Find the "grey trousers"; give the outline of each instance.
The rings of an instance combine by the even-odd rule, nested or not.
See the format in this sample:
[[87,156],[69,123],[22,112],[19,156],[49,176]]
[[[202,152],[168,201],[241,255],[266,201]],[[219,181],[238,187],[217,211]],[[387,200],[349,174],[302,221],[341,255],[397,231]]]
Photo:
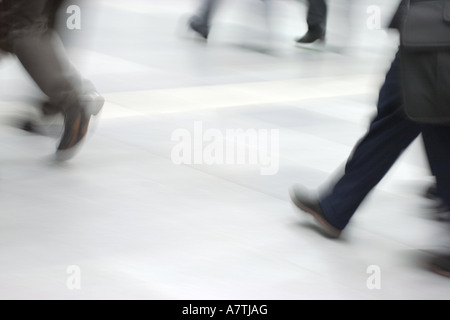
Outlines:
[[46,7],[47,1],[43,0],[33,0],[33,5],[23,2],[23,6],[19,6],[14,12],[14,19],[17,21],[25,21],[17,26],[13,24],[8,34],[6,43],[3,49],[15,55],[33,80],[41,90],[49,98],[49,103],[56,107],[61,111],[64,111],[74,107],[80,107],[79,97],[82,91],[93,90],[95,89],[91,83],[83,80],[80,75],[71,64],[58,35],[54,30],[48,27],[48,18]]

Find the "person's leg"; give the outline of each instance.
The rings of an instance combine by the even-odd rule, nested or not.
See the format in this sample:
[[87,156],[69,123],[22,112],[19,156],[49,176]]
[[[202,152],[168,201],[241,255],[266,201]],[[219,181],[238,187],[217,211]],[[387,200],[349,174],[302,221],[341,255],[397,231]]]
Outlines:
[[[51,30],[47,30],[34,26],[32,22],[27,28],[19,30],[10,34],[11,52],[16,55],[23,66],[30,76],[49,99],[50,104],[57,107],[64,116],[64,131],[57,149],[57,155],[60,160],[66,160],[74,155],[75,148],[84,138],[87,132],[92,112],[86,108],[86,104],[81,100],[79,87],[81,87],[83,82],[78,75],[73,69],[69,62],[65,52],[57,44],[58,37],[56,33]],[[38,17],[37,20],[40,27],[42,18]],[[100,109],[94,111],[98,113]]]
[[[450,160],[450,126],[426,125],[422,125],[422,135],[429,163],[434,175],[435,175],[437,187],[439,191],[439,195],[448,211],[450,207],[450,172],[449,168]],[[443,276],[450,277],[450,249],[449,244],[445,244],[447,252],[440,253],[432,260],[431,265],[433,271]],[[446,225],[445,227],[450,231],[449,221],[443,221]]]
[[55,105],[62,110],[70,106],[61,102],[69,96],[77,97],[78,93],[75,83],[81,84],[81,80],[72,73],[71,67],[66,57],[55,50],[54,32],[46,32],[38,35],[24,35],[13,40],[12,53],[15,54],[27,72],[44,94],[48,96],[51,104]]
[[22,0],[18,0],[12,6],[8,15],[10,20],[14,19],[16,22],[10,22],[6,35],[7,41],[8,51],[17,56],[22,65],[42,91],[54,102],[61,108],[64,106],[60,103],[62,93],[75,91],[75,87],[80,85],[81,79],[71,66],[71,65],[65,54],[63,46],[57,41],[59,37],[49,26],[49,15],[51,11],[50,7],[53,6],[53,1],[41,0],[35,0],[31,2]]
[[344,229],[357,209],[368,194],[382,179],[403,152],[421,132],[418,125],[404,116],[401,106],[402,102],[400,84],[400,76],[398,66],[398,58],[396,58],[386,77],[386,80],[380,91],[378,106],[378,114],[371,123],[367,134],[360,140],[346,164],[344,175],[330,188],[328,193],[321,198],[320,202],[326,216],[333,225],[340,229]]
[[325,35],[326,31],[327,15],[328,10],[326,0],[308,0],[308,4],[307,19],[308,30],[306,34],[302,37],[296,40],[299,43],[312,43],[318,40],[324,40]]
[[189,24],[190,28],[196,32],[205,39],[207,39],[209,34],[211,21],[213,15],[220,1],[221,0],[203,0],[201,5],[197,12],[190,20]]
[[315,32],[320,32],[325,33],[326,28],[327,16],[327,5],[325,0],[309,0],[309,5],[307,15],[307,19],[308,29]]
[[215,10],[220,0],[204,0],[197,14],[204,22],[206,25],[210,25],[211,20]]
[[[354,149],[346,164],[345,171],[336,182],[326,188],[325,192],[319,197],[315,211],[321,211],[322,218],[333,228],[334,233],[345,228],[357,209],[368,194],[383,178],[402,153],[420,133],[419,126],[405,117],[401,108],[402,102],[398,57],[397,56],[386,76],[385,82],[380,91],[378,105],[378,114],[373,120],[366,135],[361,139]],[[307,201],[308,197],[299,190],[294,197],[298,203]]]
[[450,172],[449,168],[450,164],[450,126],[438,125],[421,125],[424,144],[431,169],[436,179],[436,184],[440,197],[446,206],[450,208]]

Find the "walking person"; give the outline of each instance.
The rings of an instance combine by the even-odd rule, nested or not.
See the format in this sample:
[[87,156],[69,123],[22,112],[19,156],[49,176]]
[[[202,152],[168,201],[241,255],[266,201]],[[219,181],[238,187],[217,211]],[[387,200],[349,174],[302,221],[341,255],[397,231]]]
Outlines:
[[399,55],[397,54],[386,76],[385,81],[380,90],[377,107],[377,114],[371,122],[367,132],[354,148],[345,165],[345,170],[335,182],[325,187],[321,195],[313,195],[304,187],[296,185],[291,188],[290,195],[293,202],[301,209],[313,215],[319,224],[330,237],[339,237],[361,204],[369,194],[382,179],[404,151],[420,134],[420,126],[405,116],[402,107],[402,95],[400,85]]
[[308,6],[307,15],[306,19],[308,28],[306,34],[296,40],[297,43],[302,44],[308,44],[316,42],[325,40],[328,8],[327,8],[327,0],[308,0]]
[[[308,29],[307,33],[302,37],[296,40],[297,43],[312,43],[318,41],[322,41],[325,39],[327,16],[327,0],[308,0],[308,8],[306,20],[307,21]],[[201,0],[203,1],[195,14],[191,18],[189,22],[189,28],[195,32],[204,39],[207,40],[210,32],[212,19],[216,11],[222,0]],[[266,1],[268,0],[261,0]]]
[[212,17],[219,4],[221,0],[203,0],[196,14],[192,16],[189,22],[189,27],[195,32],[199,35],[206,40],[208,38],[211,26]]
[[[436,185],[448,211],[450,207],[450,172],[447,167],[450,162],[450,126],[424,124],[420,124],[407,117],[404,111],[401,81],[400,54],[397,53],[380,90],[377,108],[377,114],[373,119],[365,136],[357,143],[346,163],[345,170],[339,177],[336,182],[329,183],[321,194],[313,193],[304,186],[295,184],[289,191],[292,202],[301,210],[313,216],[323,234],[333,238],[338,238],[346,227],[361,204],[367,196],[383,178],[405,149],[422,133],[431,170],[436,179]],[[434,270],[440,274],[447,276],[450,274],[450,254],[440,254],[432,263]],[[403,1],[400,5],[391,27],[399,27],[407,1]]]
[[57,159],[66,160],[74,156],[80,145],[86,136],[92,115],[98,114],[103,105],[103,99],[98,99],[93,105],[89,99],[84,99],[80,88],[83,81],[70,63],[62,47],[58,45],[60,39],[58,35],[53,29],[48,27],[51,17],[48,8],[50,1],[44,0],[27,1],[23,0],[2,0],[0,4],[0,25],[1,49],[15,55],[33,80],[48,98],[48,104],[64,116],[64,130],[57,147]]
[[[189,28],[193,31],[197,33],[200,37],[206,40],[208,39],[211,27],[211,22],[218,8],[222,4],[222,0],[202,0],[200,6],[195,14],[190,18],[189,23]],[[269,1],[267,0],[259,0],[262,1]]]

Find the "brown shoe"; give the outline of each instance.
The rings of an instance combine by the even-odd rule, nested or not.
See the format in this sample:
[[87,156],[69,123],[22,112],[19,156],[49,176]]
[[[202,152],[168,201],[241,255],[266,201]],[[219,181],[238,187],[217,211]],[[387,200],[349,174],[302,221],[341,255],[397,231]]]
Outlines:
[[64,131],[57,148],[56,157],[57,161],[66,161],[74,156],[87,135],[89,125],[91,121],[91,117],[99,115],[99,114],[102,109],[105,102],[104,98],[96,92],[92,92],[83,95],[79,97],[79,103],[74,103],[64,114]]
[[305,189],[299,186],[294,186],[289,190],[291,200],[295,204],[297,208],[311,215],[315,220],[320,228],[328,237],[333,238],[339,238],[342,231],[333,226],[327,219],[324,214],[323,210],[320,205],[318,198],[310,195]]
[[430,261],[429,266],[431,270],[435,273],[445,277],[450,277],[450,254],[441,254],[436,256]]
[[64,119],[64,131],[60,140],[59,144],[57,148],[56,157],[58,161],[65,161],[71,158],[75,155],[78,150],[81,143],[84,139],[87,133],[90,120],[90,115],[87,115],[84,108],[80,108],[76,110],[71,110],[65,114]]

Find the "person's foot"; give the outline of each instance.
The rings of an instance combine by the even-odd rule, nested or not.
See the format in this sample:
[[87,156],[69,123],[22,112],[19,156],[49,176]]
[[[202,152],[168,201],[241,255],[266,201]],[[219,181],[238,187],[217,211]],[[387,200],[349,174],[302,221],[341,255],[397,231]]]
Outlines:
[[190,19],[189,24],[189,28],[195,32],[199,35],[204,39],[207,40],[209,35],[209,27],[207,23],[201,18],[197,16],[194,16]]
[[64,131],[60,140],[59,144],[57,148],[56,155],[57,160],[62,161],[68,160],[74,156],[78,149],[81,143],[84,139],[87,133],[90,121],[90,117],[84,108],[78,108],[75,110],[71,110],[65,113],[64,118]]
[[439,202],[431,209],[431,213],[433,217],[436,221],[443,222],[450,222],[450,208],[443,203],[444,202]]
[[324,31],[320,31],[308,30],[308,32],[302,37],[295,40],[297,44],[308,44],[313,43],[317,41],[319,42],[323,42],[325,39],[325,33]]
[[327,219],[324,214],[323,210],[317,197],[313,196],[301,186],[293,186],[289,191],[290,197],[295,206],[299,209],[311,215],[315,220],[322,231],[328,236],[332,238],[339,238],[342,231],[332,225]]
[[64,131],[57,148],[56,155],[57,160],[62,161],[68,160],[74,156],[82,142],[85,139],[91,119],[91,117],[99,114],[104,104],[104,98],[98,94],[92,94],[88,95],[83,95],[80,99],[81,107],[68,109],[68,111],[64,113]]
[[61,135],[64,123],[63,119],[63,115],[60,110],[54,111],[48,113],[44,113],[42,109],[43,105],[40,105],[41,108],[39,113],[30,113],[26,114],[18,119],[14,121],[13,125],[18,128],[27,132],[31,134],[39,135],[56,138],[59,138]]
[[44,101],[41,105],[41,111],[43,116],[53,116],[61,113],[61,112],[60,108],[56,105],[53,104],[49,101]]
[[437,274],[442,275],[440,276],[450,277],[450,254],[442,254],[435,256],[430,262],[429,266],[431,270]]
[[440,199],[440,197],[438,193],[437,185],[436,184],[432,184],[426,189],[424,193],[424,197],[431,200],[435,200]]
[[25,120],[19,124],[20,128],[21,129],[27,132],[31,133],[38,134],[39,132],[34,121],[32,120]]
[[450,209],[443,201],[440,195],[439,194],[438,189],[436,184],[432,184],[428,188],[427,187],[423,193],[423,197],[433,202],[431,208],[430,207],[431,213],[437,221],[443,221],[447,222],[450,221]]

